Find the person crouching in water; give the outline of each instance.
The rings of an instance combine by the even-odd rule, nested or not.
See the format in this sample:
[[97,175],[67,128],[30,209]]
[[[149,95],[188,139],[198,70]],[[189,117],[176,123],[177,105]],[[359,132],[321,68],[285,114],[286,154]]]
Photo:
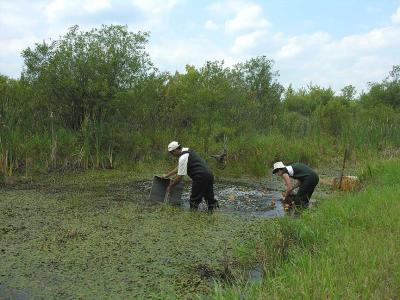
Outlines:
[[173,188],[182,180],[183,176],[188,175],[192,180],[192,186],[190,198],[190,206],[191,210],[197,210],[203,198],[204,197],[208,207],[208,211],[211,212],[218,207],[218,202],[215,200],[213,187],[214,179],[213,173],[211,171],[204,160],[194,151],[188,148],[183,148],[178,142],[174,141],[168,145],[168,152],[174,156],[179,158],[178,166],[173,170],[162,176],[166,178],[174,175],[178,175],[171,182],[167,188],[167,193],[170,193]]
[[[281,162],[275,162],[273,168],[273,174],[277,174],[279,176],[283,179],[286,186],[286,196],[291,195],[294,189],[299,188],[297,193],[294,198],[295,206],[305,208],[309,206],[308,205],[315,188],[319,182],[319,178],[317,174],[313,169],[306,165],[301,163],[294,163],[290,165],[286,166]],[[291,182],[290,177],[298,180],[297,185],[293,186]]]

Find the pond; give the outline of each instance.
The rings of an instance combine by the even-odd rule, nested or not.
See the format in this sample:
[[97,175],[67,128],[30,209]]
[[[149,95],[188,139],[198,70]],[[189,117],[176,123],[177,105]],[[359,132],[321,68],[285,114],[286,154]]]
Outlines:
[[[214,189],[215,197],[219,203],[219,212],[224,213],[231,213],[246,216],[263,217],[268,218],[285,216],[285,211],[281,199],[281,191],[269,189],[256,184],[248,184],[228,182],[218,182],[214,184]],[[130,194],[142,194],[144,198],[148,199],[152,185],[152,181],[136,181],[138,182],[133,182],[127,187],[125,187],[125,197]],[[190,184],[185,184],[181,199],[183,209],[189,209],[190,188]],[[203,200],[198,210],[206,210],[207,208],[205,203]],[[120,192],[118,197],[123,197]]]
[[[268,177],[264,182],[253,180],[218,180],[214,186],[215,194],[221,208],[214,214],[189,212],[190,183],[186,181],[182,195],[183,204],[180,208],[148,201],[153,180],[130,178],[123,173],[94,172],[90,173],[56,176],[52,175],[38,182],[10,186],[0,191],[0,228],[1,236],[0,251],[2,258],[0,269],[0,298],[23,299],[28,298],[135,298],[158,299],[175,295],[179,298],[192,298],[197,294],[208,295],[213,287],[211,283],[214,278],[224,278],[232,269],[234,274],[242,269],[241,260],[247,261],[244,252],[235,251],[252,245],[258,238],[267,218],[282,217],[285,213],[280,199],[280,192],[283,188],[282,182]],[[255,282],[262,280],[262,268],[258,265],[248,267],[250,281]],[[203,201],[201,209],[206,209]]]

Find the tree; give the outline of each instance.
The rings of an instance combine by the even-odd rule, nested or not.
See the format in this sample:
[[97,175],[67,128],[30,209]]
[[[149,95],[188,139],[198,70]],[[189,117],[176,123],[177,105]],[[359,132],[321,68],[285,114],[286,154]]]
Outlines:
[[393,67],[391,72],[389,72],[389,76],[384,79],[381,83],[369,83],[369,91],[361,96],[361,100],[364,105],[368,107],[372,107],[381,104],[387,105],[393,108],[400,108],[400,66],[398,65]]
[[357,93],[357,91],[355,87],[351,85],[348,85],[341,89],[341,94],[340,96],[346,101],[351,101],[355,100],[355,97]]
[[207,61],[204,66],[198,69],[191,65],[186,66],[186,73],[182,74],[176,73],[171,79],[168,84],[168,103],[175,103],[171,116],[174,126],[179,129],[192,130],[197,136],[201,137],[204,152],[208,153],[209,142],[212,136],[216,134],[215,129],[217,125],[223,126],[224,122],[229,119],[228,113],[230,106],[231,100],[229,96],[230,87],[228,79],[229,70],[225,67],[223,62],[213,62]]
[[244,63],[240,63],[235,66],[233,71],[236,76],[236,83],[242,86],[247,90],[249,99],[255,100],[258,106],[258,119],[263,121],[257,123],[262,126],[260,127],[271,126],[276,118],[274,118],[280,109],[281,97],[284,91],[283,87],[276,79],[279,75],[278,71],[273,72],[273,61],[268,59],[264,56],[258,56],[260,57],[253,58]]
[[333,100],[329,101],[326,105],[321,105],[316,109],[315,113],[319,123],[322,129],[334,136],[338,136],[342,133],[345,128],[349,126],[350,122],[350,117],[351,117],[348,105],[344,104],[338,97]]
[[80,31],[78,26],[71,27],[69,32],[58,40],[53,42],[36,44],[34,49],[27,48],[22,54],[25,62],[25,67],[21,78],[39,91],[49,104],[49,110],[60,116],[68,127],[75,129],[79,129],[85,117],[90,116],[95,119],[102,118],[106,112],[110,102],[118,91],[134,87],[144,77],[153,69],[147,53],[143,51],[149,34],[140,32],[136,33],[129,32],[126,26],[112,25],[108,26],[104,25],[99,29],[95,29],[85,32]]

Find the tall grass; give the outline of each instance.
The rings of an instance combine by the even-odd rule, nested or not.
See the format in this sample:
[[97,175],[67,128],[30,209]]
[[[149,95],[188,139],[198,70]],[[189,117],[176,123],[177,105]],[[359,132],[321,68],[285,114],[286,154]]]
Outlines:
[[[154,123],[154,128],[138,128],[124,121],[115,122],[101,118],[96,119],[87,114],[78,130],[67,129],[50,118],[49,124],[37,130],[30,130],[28,125],[20,126],[10,119],[0,132],[0,169],[5,176],[12,176],[15,172],[26,175],[37,170],[107,168],[133,168],[137,165],[165,164],[168,160],[165,147],[172,140],[177,140],[184,145],[194,149],[207,160],[216,173],[225,176],[241,176],[246,175],[265,176],[275,160],[289,163],[297,161],[306,163],[314,167],[327,166],[340,166],[344,149],[349,147],[351,154],[350,163],[362,163],[378,158],[381,154],[388,158],[400,156],[400,115],[394,110],[384,107],[379,107],[373,110],[359,110],[350,123],[342,128],[340,134],[336,135],[328,132],[315,116],[304,116],[291,112],[283,114],[274,127],[270,128],[268,132],[258,132],[249,128],[244,132],[239,132],[233,128],[224,127],[223,123],[213,125],[215,130],[211,132],[199,130],[198,126],[183,128],[161,127]],[[222,172],[211,155],[221,153],[223,146],[223,135],[228,138],[228,157],[226,167]],[[207,146],[203,145],[207,139]]]
[[[266,221],[264,235],[257,241],[253,241],[243,248],[247,256],[264,262],[265,274],[264,279],[260,284],[250,285],[241,285],[225,288],[220,286],[215,289],[214,299],[397,299],[400,294],[400,259],[398,254],[400,250],[400,201],[398,196],[400,188],[400,160],[385,163],[376,167],[370,167],[363,177],[370,185],[359,193],[338,195],[322,202],[317,209],[306,212],[300,218]],[[261,247],[263,251],[254,251]]]

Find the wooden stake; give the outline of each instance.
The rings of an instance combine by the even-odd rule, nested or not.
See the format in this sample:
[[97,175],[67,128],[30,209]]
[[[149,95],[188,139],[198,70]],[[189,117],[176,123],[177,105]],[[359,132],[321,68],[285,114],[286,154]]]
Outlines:
[[346,160],[348,153],[348,149],[346,146],[345,150],[344,155],[342,168],[339,182],[339,189],[341,189],[342,184],[342,180],[344,172]]

